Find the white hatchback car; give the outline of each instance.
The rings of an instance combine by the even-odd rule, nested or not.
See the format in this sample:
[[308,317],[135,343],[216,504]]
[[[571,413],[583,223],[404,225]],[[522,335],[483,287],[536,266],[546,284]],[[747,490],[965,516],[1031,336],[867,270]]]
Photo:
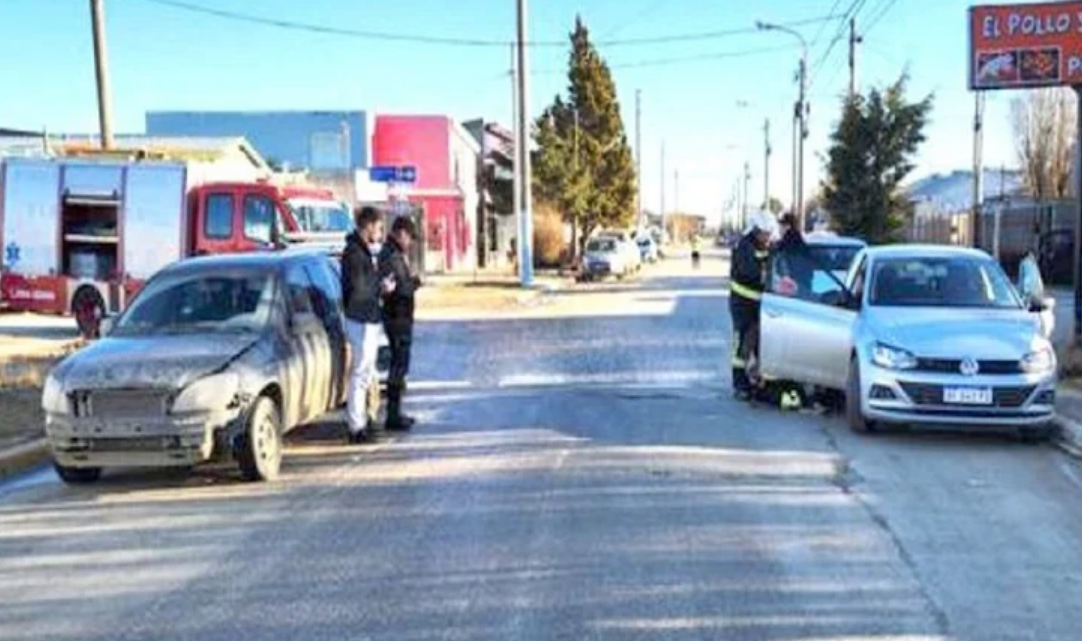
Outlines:
[[1050,304],[1042,298],[1039,274],[1033,277],[1033,264],[1024,264],[1023,285],[1016,289],[993,258],[978,250],[954,247],[901,245],[865,249],[856,257],[844,283],[822,273],[830,267],[814,265],[810,291],[795,291],[791,280],[775,279],[762,300],[760,359],[764,376],[845,391],[847,420],[853,431],[869,431],[879,424],[918,423],[1014,427],[1030,438],[1043,438],[1053,417],[1057,362],[1041,317]]

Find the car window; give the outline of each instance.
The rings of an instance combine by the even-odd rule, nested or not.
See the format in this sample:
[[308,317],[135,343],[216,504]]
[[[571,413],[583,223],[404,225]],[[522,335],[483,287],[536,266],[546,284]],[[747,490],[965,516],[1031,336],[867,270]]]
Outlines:
[[837,295],[845,289],[834,271],[819,263],[809,251],[793,251],[776,254],[773,260],[771,272],[771,293],[812,302],[833,304],[837,299]]
[[294,265],[287,270],[285,282],[288,306],[291,313],[296,314],[315,313],[315,308],[312,298],[312,290],[316,287],[309,277],[307,272],[302,265]]
[[207,195],[205,201],[204,236],[209,239],[227,239],[233,236],[234,198],[232,194],[224,193],[213,193]]
[[200,332],[255,331],[265,326],[269,319],[274,302],[274,278],[264,271],[249,270],[236,272],[220,272],[190,275],[169,276],[153,279],[137,297],[131,306],[117,321],[113,335],[132,336],[171,333]]
[[875,263],[871,281],[870,304],[881,306],[975,308],[1018,308],[1020,303],[1013,286],[997,263],[990,259],[952,257],[921,257],[880,259]]
[[257,195],[247,195],[244,199],[243,223],[245,237],[258,242],[267,243],[272,242],[272,232],[276,216],[275,204],[269,198]]
[[341,315],[342,297],[339,280],[329,261],[309,263],[305,268],[314,287],[311,291],[314,310],[329,330],[335,329],[341,321]]
[[616,248],[616,242],[611,239],[599,239],[590,241],[587,245],[586,250],[592,252],[613,252]]

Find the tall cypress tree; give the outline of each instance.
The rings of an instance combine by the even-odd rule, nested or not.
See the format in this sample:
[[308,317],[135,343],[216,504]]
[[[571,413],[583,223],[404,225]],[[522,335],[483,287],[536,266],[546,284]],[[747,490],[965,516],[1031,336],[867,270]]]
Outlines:
[[636,193],[636,175],[631,151],[620,112],[616,89],[610,70],[590,41],[588,30],[581,18],[576,18],[575,28],[571,36],[571,51],[569,57],[569,84],[566,101],[558,95],[537,121],[535,129],[535,162],[538,168],[534,175],[534,193],[560,207],[575,229],[579,244],[595,230],[607,226],[626,226],[633,217]]
[[923,132],[932,108],[932,95],[917,102],[908,102],[905,95],[907,77],[903,75],[897,82],[883,90],[873,89],[866,98],[858,95],[844,100],[842,117],[831,137],[831,146],[828,152],[827,179],[823,186],[824,204],[837,231],[844,234],[858,236],[874,243],[894,241],[905,222],[908,204],[900,188],[902,182],[914,167],[912,159],[925,137]]

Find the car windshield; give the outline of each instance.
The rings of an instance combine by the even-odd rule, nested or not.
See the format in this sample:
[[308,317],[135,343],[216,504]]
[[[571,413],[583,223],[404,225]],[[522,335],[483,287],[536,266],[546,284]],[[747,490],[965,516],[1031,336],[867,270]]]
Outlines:
[[247,271],[234,273],[206,273],[173,277],[167,276],[153,280],[117,322],[113,335],[120,336],[210,332],[255,332],[265,327],[269,320],[274,298],[274,277],[266,272]]
[[589,252],[611,252],[616,250],[616,241],[612,239],[596,239],[598,240],[593,240],[588,243],[586,249]]
[[968,257],[908,257],[881,259],[874,264],[870,301],[872,305],[883,306],[966,308],[994,308],[1017,309],[1020,303],[1013,287],[1000,267],[993,260]]
[[861,246],[851,245],[821,245],[809,244],[809,253],[814,263],[818,268],[834,272],[844,272],[848,270],[853,259],[861,250]]
[[309,233],[327,233],[348,232],[352,230],[354,226],[350,211],[342,204],[338,202],[307,199],[294,199],[287,202],[301,231]]

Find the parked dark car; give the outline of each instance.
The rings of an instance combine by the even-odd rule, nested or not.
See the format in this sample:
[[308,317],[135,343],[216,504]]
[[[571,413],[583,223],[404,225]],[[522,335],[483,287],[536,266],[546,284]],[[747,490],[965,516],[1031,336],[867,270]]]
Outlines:
[[320,252],[289,252],[210,256],[177,262],[156,274],[115,322],[105,322],[106,337],[59,363],[46,380],[42,400],[48,437],[58,474],[70,484],[97,481],[104,467],[187,467],[212,459],[233,458],[247,480],[269,480],[279,475],[284,434],[343,403],[348,359],[339,280],[329,258]]

